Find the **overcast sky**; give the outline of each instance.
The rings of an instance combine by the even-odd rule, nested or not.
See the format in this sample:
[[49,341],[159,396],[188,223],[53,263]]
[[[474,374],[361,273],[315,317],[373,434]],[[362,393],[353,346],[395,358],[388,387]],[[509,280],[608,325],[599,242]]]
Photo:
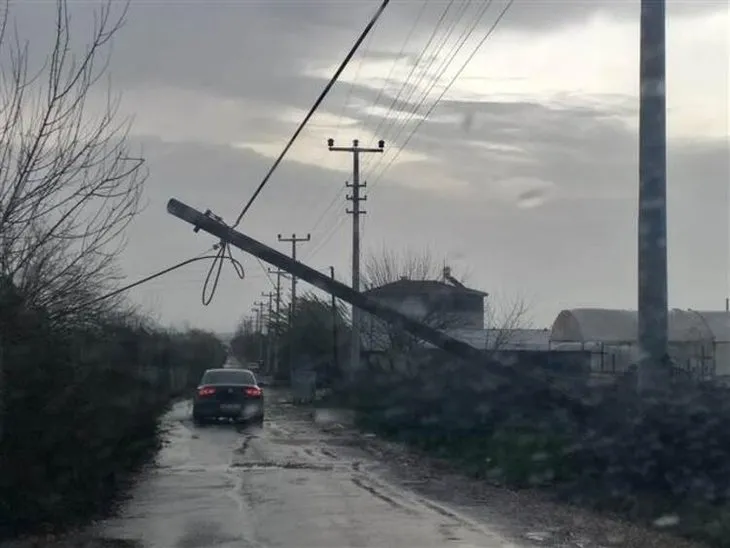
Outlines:
[[[369,182],[363,242],[367,254],[387,246],[394,251],[426,248],[500,303],[519,297],[528,300],[535,324],[548,326],[561,309],[575,307],[636,308],[638,0],[517,0],[428,118],[413,130],[497,18],[506,0],[469,2],[434,0],[393,0],[383,19],[241,225],[244,232],[285,251],[276,234],[312,234],[312,241],[300,246],[300,258],[322,271],[334,264],[339,277],[349,279],[350,218],[345,215],[344,183],[350,176],[351,156],[325,150],[328,136],[344,146],[356,137],[366,144],[385,138],[387,154],[363,158],[363,178]],[[131,280],[206,250],[214,240],[165,213],[170,196],[233,221],[380,1],[249,0],[132,0],[127,23],[115,40],[110,70],[114,89],[123,93],[123,109],[135,118],[132,139],[143,145],[150,169],[146,208],[131,228],[123,265]],[[670,305],[683,308],[718,309],[728,294],[729,64],[730,19],[726,1],[668,1],[669,261]],[[228,268],[212,305],[203,308],[199,298],[206,266],[190,267],[133,291],[130,295],[163,322],[229,331],[271,285],[256,260],[241,255],[248,277],[241,283]],[[19,30],[39,50],[49,30],[51,2],[27,3]],[[92,2],[74,2],[75,26],[82,33]],[[455,47],[472,30],[460,51]]]

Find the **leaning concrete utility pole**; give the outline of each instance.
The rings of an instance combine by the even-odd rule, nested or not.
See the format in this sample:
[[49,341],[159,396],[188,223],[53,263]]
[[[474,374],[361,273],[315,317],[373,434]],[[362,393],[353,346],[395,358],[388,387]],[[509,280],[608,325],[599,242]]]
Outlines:
[[481,363],[485,373],[516,382],[528,382],[530,377],[518,369],[506,367],[485,361],[484,352],[435,328],[414,319],[361,293],[302,263],[294,260],[282,253],[230,227],[209,213],[203,213],[175,199],[169,199],[167,206],[168,213],[192,225],[195,232],[203,231],[216,237],[243,251],[251,254],[265,262],[288,272],[309,283],[315,287],[389,323],[397,325],[415,337],[430,343],[443,351],[470,361]]
[[[352,231],[352,289],[360,292],[360,216],[366,212],[360,209],[360,202],[368,198],[360,194],[361,188],[366,188],[366,182],[360,183],[360,167],[359,158],[361,153],[383,153],[385,144],[383,140],[378,141],[378,148],[368,148],[360,147],[357,139],[353,140],[351,147],[336,147],[334,139],[329,138],[328,143],[329,151],[347,152],[353,154],[353,177],[352,184],[346,183],[347,187],[352,188],[352,194],[346,197],[353,203],[352,209],[346,211],[353,216]],[[353,374],[360,369],[360,313],[359,308],[352,306],[352,315],[350,373]]]
[[669,379],[668,346],[667,218],[666,157],[666,115],[665,0],[641,0],[640,41],[639,187],[638,238],[638,340],[639,353],[638,388],[640,393],[647,394],[663,388]]
[[[203,231],[273,266],[284,270],[319,289],[392,325],[402,329],[417,338],[427,342],[447,353],[477,365],[486,377],[496,383],[501,382],[539,391],[549,387],[561,391],[541,369],[525,370],[504,365],[485,356],[484,351],[400,312],[318,271],[230,227],[208,211],[203,213],[175,199],[169,199],[167,206],[168,213],[192,225],[194,233]],[[586,404],[575,399],[575,394],[562,392],[563,403],[578,412],[584,412]]]

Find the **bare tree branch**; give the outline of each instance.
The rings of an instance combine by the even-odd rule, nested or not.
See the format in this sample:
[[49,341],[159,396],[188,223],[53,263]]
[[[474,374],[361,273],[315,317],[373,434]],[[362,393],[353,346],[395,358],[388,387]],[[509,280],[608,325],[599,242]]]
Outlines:
[[[369,290],[405,279],[412,281],[437,281],[442,280],[447,263],[436,259],[427,248],[420,251],[410,250],[399,252],[386,248],[379,253],[369,255],[365,261],[363,271],[364,290]],[[413,365],[412,355],[419,348],[423,347],[422,343],[404,331],[370,315],[365,315],[363,337],[370,348],[381,349],[385,354],[391,368],[410,369]],[[422,310],[401,310],[417,320],[443,331],[462,328],[468,325],[463,315],[450,312],[440,303],[436,301]]]
[[431,252],[427,248],[421,251],[409,250],[398,252],[385,247],[381,252],[368,255],[364,262],[362,273],[364,291],[394,282],[404,277],[413,280],[432,280],[440,278],[444,264],[440,265],[434,258]]
[[[436,260],[429,250],[397,252],[385,249],[379,254],[370,255],[365,262],[363,277],[366,290],[384,286],[404,278],[413,281],[441,281],[450,285],[463,286],[463,278],[454,278],[445,260]],[[363,337],[370,348],[382,351],[391,367],[414,372],[416,366],[414,358],[416,351],[424,345],[407,333],[370,315],[365,315]],[[490,301],[485,303],[484,334],[476,333],[477,337],[483,337],[482,341],[487,352],[495,352],[503,349],[513,341],[516,333],[528,326],[528,307],[523,299],[514,299],[499,307]],[[453,311],[453,306],[436,299],[419,309],[412,306],[401,310],[417,320],[443,331],[457,332],[461,330],[469,331],[474,335],[473,324],[465,314]],[[400,307],[400,303],[391,302],[390,305]]]
[[490,353],[505,349],[510,343],[514,341],[515,333],[522,329],[527,329],[532,325],[529,316],[529,308],[524,299],[517,297],[499,306],[490,302],[485,308],[485,322],[486,334],[485,349]]
[[[128,3],[106,0],[96,14],[94,26],[84,42],[73,40],[70,11],[66,0],[55,2],[55,24],[52,30],[53,44],[40,68],[30,67],[30,46],[16,35],[10,40],[7,30],[11,21],[6,1],[0,32],[0,94],[0,271],[25,291],[30,304],[45,307],[52,315],[109,289],[118,278],[115,261],[124,246],[123,232],[138,212],[146,172],[143,159],[129,151],[129,120],[119,120],[119,101],[102,82],[107,73],[111,41],[124,23]],[[98,307],[78,313],[102,313]]]

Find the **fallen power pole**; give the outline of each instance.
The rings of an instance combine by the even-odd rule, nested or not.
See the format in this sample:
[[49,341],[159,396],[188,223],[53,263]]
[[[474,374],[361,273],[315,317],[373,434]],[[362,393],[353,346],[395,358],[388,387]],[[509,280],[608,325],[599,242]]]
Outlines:
[[528,379],[525,373],[487,359],[483,352],[472,346],[423,323],[417,321],[354,290],[350,287],[314,269],[309,267],[258,241],[233,229],[210,214],[205,214],[175,199],[170,199],[167,205],[168,213],[194,226],[195,232],[202,230],[237,248],[250,254],[273,266],[286,271],[325,292],[406,331],[417,338],[427,342],[448,353],[469,361],[478,361],[486,372],[515,382],[524,384]]

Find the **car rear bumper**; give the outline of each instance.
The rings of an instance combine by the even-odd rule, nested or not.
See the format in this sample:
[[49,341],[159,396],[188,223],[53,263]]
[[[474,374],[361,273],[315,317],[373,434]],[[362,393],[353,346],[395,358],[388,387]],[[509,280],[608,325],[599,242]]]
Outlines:
[[263,416],[264,410],[262,401],[253,401],[235,402],[227,403],[211,401],[212,402],[195,402],[193,406],[193,416],[197,418],[221,418],[248,419]]

